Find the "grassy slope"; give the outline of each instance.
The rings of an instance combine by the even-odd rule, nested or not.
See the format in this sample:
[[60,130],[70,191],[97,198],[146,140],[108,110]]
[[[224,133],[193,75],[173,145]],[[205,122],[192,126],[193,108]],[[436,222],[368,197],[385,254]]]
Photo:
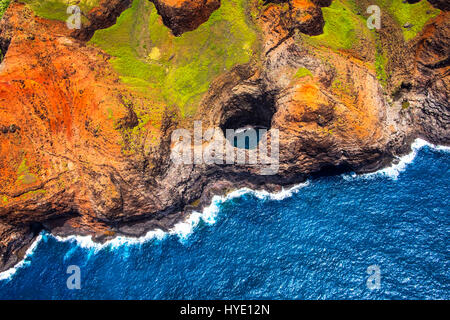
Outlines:
[[4,13],[8,7],[11,0],[0,0],[0,19],[1,19]]
[[[365,45],[372,44],[375,55],[374,67],[376,71],[378,79],[385,85],[388,77],[385,71],[385,67],[388,60],[386,53],[381,46],[378,33],[367,28],[366,21],[368,14],[365,14],[365,8],[358,8],[354,0],[334,0],[331,6],[322,8],[325,21],[324,32],[322,35],[312,37],[304,35],[302,37],[310,44],[317,47],[326,47],[336,51],[357,49],[357,46],[364,42]],[[439,14],[440,10],[434,8],[425,0],[415,4],[404,3],[399,0],[377,0],[373,3],[380,6],[383,20],[383,14],[389,14],[397,22],[398,26],[402,30],[405,41],[411,40],[420,32],[427,21]],[[409,23],[414,26],[408,29],[402,27],[405,23]],[[363,14],[358,15],[358,11]]]
[[[429,19],[437,16],[441,11],[431,6],[428,1],[424,0],[414,4],[403,3],[401,0],[376,0],[377,4],[381,7],[382,11],[387,11],[395,20],[403,30],[404,39],[408,41],[415,37],[422,29],[425,24]],[[409,22],[414,26],[408,29],[402,26]]]
[[[76,3],[76,1],[68,0],[21,0],[21,2],[26,3],[34,11],[36,15],[49,19],[54,20],[66,21],[70,15],[67,12],[67,8],[72,4]],[[91,9],[99,4],[99,0],[81,0],[79,4],[77,4],[83,12],[87,13]]]
[[[334,0],[330,7],[326,7],[322,8],[325,21],[324,32],[321,36],[308,37],[311,44],[325,46],[335,50],[340,50],[351,49],[358,44],[359,40],[364,38],[369,39],[374,37],[366,26],[366,20],[369,16],[365,12],[364,8],[358,8],[354,0]],[[423,0],[415,4],[404,3],[399,0],[375,0],[374,3],[380,6],[383,21],[383,14],[388,14],[392,16],[402,30],[405,40],[407,41],[413,38],[420,32],[427,21],[439,14],[440,10],[433,8],[427,1]],[[409,23],[414,26],[408,29],[402,27],[405,23]],[[358,15],[358,11],[363,14]]]
[[352,49],[356,44],[357,46],[362,38],[370,39],[371,35],[369,30],[366,25],[366,21],[362,15],[357,15],[356,13],[358,9],[353,0],[334,0],[330,7],[324,7],[322,10],[325,22],[324,31],[322,35],[309,37],[310,36],[305,36],[309,43],[316,46],[323,46],[328,47],[334,50],[345,50]]
[[300,67],[302,68],[299,68],[294,76],[294,77],[298,79],[298,78],[302,78],[308,76],[313,77],[313,76],[310,70],[306,69],[308,68]]
[[[224,0],[218,10],[213,12],[209,20],[193,31],[184,33],[181,37],[174,37],[168,28],[164,26],[154,6],[146,0],[135,0],[131,8],[125,11],[119,18],[116,25],[104,30],[98,30],[91,41],[115,57],[113,64],[122,77],[123,81],[135,89],[143,92],[158,100],[158,96],[162,98],[166,104],[178,106],[185,117],[194,114],[201,97],[207,90],[212,80],[221,73],[236,65],[249,62],[254,52],[258,50],[257,34],[252,25],[248,22],[245,12],[248,0]],[[140,41],[134,37],[138,34],[142,40],[146,38],[140,31],[146,24],[144,15],[148,15],[147,27],[148,41]]]
[[[207,90],[213,78],[235,65],[248,62],[257,49],[256,32],[245,15],[248,0],[223,0],[220,8],[212,14],[209,20],[194,31],[185,33],[180,37],[174,37],[168,29],[164,26],[153,5],[146,0],[135,0],[131,8],[122,14],[115,25],[107,29],[97,31],[92,41],[114,57],[113,64],[121,76],[122,80],[134,89],[144,93],[154,101],[154,111],[163,109],[166,104],[178,106],[184,116],[193,114],[201,97]],[[322,8],[325,21],[324,34],[316,36],[301,35],[308,43],[316,47],[325,47],[336,51],[343,50],[357,50],[360,45],[369,46],[375,53],[374,67],[380,80],[386,83],[385,65],[388,59],[380,46],[377,33],[367,29],[365,8],[358,8],[355,0],[334,0],[331,6]],[[389,14],[397,23],[407,41],[415,37],[429,19],[440,13],[425,0],[415,4],[404,3],[399,0],[373,0],[382,10],[382,15]],[[71,0],[21,0],[26,3],[39,15],[51,19],[66,20],[68,16],[66,10]],[[97,4],[99,0],[82,0],[79,5],[85,12]],[[8,4],[9,0],[0,0],[0,10]],[[406,23],[410,23],[414,26],[408,29],[401,27]]]

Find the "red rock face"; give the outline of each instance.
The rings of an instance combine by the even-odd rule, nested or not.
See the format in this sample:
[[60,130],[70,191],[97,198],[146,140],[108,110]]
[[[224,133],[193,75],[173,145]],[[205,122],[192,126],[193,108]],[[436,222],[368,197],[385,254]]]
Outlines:
[[318,35],[323,33],[323,27],[325,23],[320,7],[322,6],[321,1],[317,2],[306,0],[294,0],[290,3],[292,7],[290,11],[293,23],[291,25],[297,28],[301,32],[310,35]]
[[[435,7],[441,10],[448,11],[450,10],[450,2],[447,0],[426,0]],[[407,0],[408,3],[413,4],[419,2],[423,0]]]
[[[195,30],[198,26],[207,21],[211,14],[220,7],[220,0],[208,0],[204,1],[190,0],[148,0],[153,2],[159,13],[162,17],[164,24],[171,29],[174,35],[180,35],[185,32]],[[132,0],[102,0],[98,7],[93,8],[87,15],[88,21],[88,25],[84,26],[81,30],[74,31],[72,35],[78,39],[86,41],[90,39],[96,30],[106,28],[114,24],[118,16],[127,8],[132,4]]]
[[[369,54],[353,51],[335,51],[325,48],[317,50],[294,38],[298,32],[314,35],[322,33],[324,24],[321,7],[331,4],[326,0],[275,0],[263,7],[256,20],[261,32],[262,49],[257,62],[236,66],[213,81],[196,117],[213,127],[223,125],[235,119],[241,124],[261,117],[265,125],[280,130],[280,173],[269,177],[257,176],[258,168],[209,166],[175,166],[170,161],[170,133],[177,125],[169,108],[157,128],[152,128],[157,143],[150,152],[124,153],[125,129],[134,129],[138,123],[135,106],[153,103],[121,83],[106,54],[99,49],[86,43],[95,30],[112,26],[122,11],[129,7],[131,0],[105,0],[88,14],[89,24],[80,31],[70,33],[63,22],[45,20],[37,17],[21,3],[12,3],[0,25],[0,48],[7,54],[0,68],[0,270],[6,269],[18,261],[33,238],[44,227],[57,234],[89,234],[100,240],[119,234],[138,236],[153,228],[168,228],[191,212],[193,203],[208,204],[212,195],[242,186],[272,189],[303,180],[307,175],[329,167],[346,168],[362,172],[375,170],[389,163],[395,155],[407,152],[409,141],[419,135],[437,143],[450,143],[448,130],[449,44],[449,17],[446,11],[425,27],[422,33],[404,52],[405,60],[410,61],[415,81],[407,71],[395,78],[405,82],[403,96],[417,102],[417,107],[399,112],[401,101],[392,102],[378,80]],[[153,0],[165,24],[177,35],[193,30],[206,21],[220,5],[220,0]],[[299,78],[293,75],[302,67],[312,73]],[[337,75],[343,75],[340,85],[332,85]],[[385,41],[397,42],[394,36]]]
[[321,7],[327,6],[331,4],[331,1],[293,0],[289,1],[285,0],[269,2],[277,4],[287,4],[283,6],[278,5],[274,6],[269,6],[264,12],[263,17],[265,24],[270,24],[272,30],[269,32],[276,36],[280,33],[280,30],[275,30],[281,28],[285,30],[282,34],[286,32],[290,34],[296,30],[309,35],[318,35],[322,33],[325,22],[322,15]]
[[450,2],[447,0],[428,0],[433,6],[437,8],[445,11],[449,11],[450,9]]
[[220,7],[220,0],[207,0],[203,1],[191,0],[151,0],[155,5],[165,24],[167,26],[171,29],[174,35],[180,35],[185,32],[195,30],[198,26],[207,21],[212,12],[216,10]]
[[75,30],[72,35],[78,39],[87,41],[91,38],[96,30],[101,29],[107,28],[114,24],[115,24],[117,17],[127,8],[132,4],[132,0],[102,0],[98,7],[93,8],[87,15],[88,21],[88,25],[83,27],[81,30]]
[[119,162],[113,159],[121,151],[117,142],[121,137],[108,118],[106,109],[116,112],[119,117],[126,117],[128,110],[120,100],[121,86],[116,83],[117,79],[108,62],[108,57],[101,52],[70,37],[69,31],[63,22],[51,21],[37,18],[21,4],[13,3],[1,23],[9,25],[2,37],[12,39],[0,70],[0,127],[10,129],[6,132],[0,132],[0,192],[2,200],[0,207],[0,224],[8,224],[1,229],[6,233],[0,235],[0,253],[19,248],[11,248],[8,240],[14,233],[30,235],[30,224],[52,217],[61,217],[79,210],[93,212],[92,192],[83,182],[87,172],[79,166],[80,162],[114,165]]
[[[449,97],[450,77],[450,12],[443,12],[425,26],[415,45],[415,73],[414,82],[422,91],[422,92],[430,97],[429,103],[434,105],[433,112],[426,104],[420,106],[418,115],[427,125],[421,127],[426,135],[437,141],[444,139],[448,143],[450,138],[440,132],[438,133],[435,128],[448,128],[448,112],[450,96]],[[433,122],[426,121],[431,111],[433,114]]]

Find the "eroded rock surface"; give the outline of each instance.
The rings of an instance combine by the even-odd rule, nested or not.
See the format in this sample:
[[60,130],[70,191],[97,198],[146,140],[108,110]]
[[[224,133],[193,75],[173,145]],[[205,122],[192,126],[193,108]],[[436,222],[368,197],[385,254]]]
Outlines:
[[192,0],[152,0],[157,8],[158,12],[162,17],[165,24],[167,26],[171,29],[175,35],[179,35],[185,32],[193,30],[206,21],[207,21],[212,12],[219,8],[220,4],[220,0],[206,0],[202,1]]
[[[390,164],[396,157],[410,151],[410,142],[419,137],[441,144],[450,144],[448,91],[449,77],[450,19],[444,2],[429,1],[443,11],[429,20],[420,33],[410,41],[403,40],[402,26],[387,17],[381,30],[373,36],[365,31],[361,12],[371,1],[363,1],[349,20],[359,28],[358,42],[349,46],[344,40],[330,37],[324,8],[337,11],[341,8],[331,1],[305,0],[249,1],[246,5],[246,23],[252,23],[258,31],[259,50],[254,49],[250,63],[234,65],[213,80],[192,116],[181,116],[179,106],[166,104],[162,115],[145,107],[164,104],[155,98],[158,89],[132,90],[124,77],[114,68],[116,59],[88,41],[97,30],[113,26],[122,12],[132,5],[132,1],[103,1],[85,15],[90,19],[79,32],[66,29],[65,22],[40,18],[27,6],[13,1],[0,24],[0,47],[5,56],[0,69],[0,271],[17,264],[38,233],[44,229],[59,235],[79,234],[93,236],[95,240],[102,241],[118,235],[139,236],[154,228],[166,230],[193,211],[209,204],[212,196],[245,186],[258,189],[277,190],[282,186],[300,182],[314,174],[347,171],[370,172]],[[194,120],[201,120],[204,128],[234,129],[251,125],[280,130],[280,168],[275,175],[261,175],[261,166],[206,164],[178,165],[170,161],[171,133],[178,128],[192,129]],[[179,36],[201,27],[222,4],[217,0],[153,0],[164,24]],[[133,42],[148,41],[141,48],[142,63],[159,64],[164,48],[151,48],[151,41],[139,37],[143,32],[133,30]],[[172,56],[167,59],[167,69],[177,57]],[[344,15],[353,8],[344,6]],[[380,66],[381,58],[388,61]]]

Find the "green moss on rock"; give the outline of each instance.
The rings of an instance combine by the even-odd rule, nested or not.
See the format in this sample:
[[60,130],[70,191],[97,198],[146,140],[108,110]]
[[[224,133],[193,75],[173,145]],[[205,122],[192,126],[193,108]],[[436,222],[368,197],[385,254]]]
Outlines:
[[156,99],[163,99],[165,104],[179,106],[182,116],[189,116],[194,114],[201,98],[208,89],[210,84],[215,77],[236,65],[249,62],[254,53],[259,50],[256,31],[246,15],[247,0],[232,0],[222,1],[220,8],[212,13],[209,20],[193,31],[187,32],[178,37],[173,36],[170,30],[164,25],[153,4],[145,0],[134,0],[131,7],[122,13],[115,25],[107,29],[97,31],[91,41],[114,57],[112,63],[124,82],[137,90],[148,94]]
[[[436,16],[440,13],[440,10],[433,7],[428,1],[424,0],[414,4],[405,3],[400,0],[377,0],[376,2],[381,8],[382,12],[388,12],[394,19],[402,29],[405,42],[415,37],[423,28],[427,21]],[[410,27],[404,28],[408,25],[409,23]]]
[[402,109],[408,109],[410,107],[410,103],[406,100],[402,102]]
[[366,21],[362,15],[358,15],[359,9],[353,0],[334,0],[329,7],[323,7],[322,10],[325,22],[323,34],[316,36],[304,36],[310,44],[317,46],[323,46],[328,47],[334,50],[347,50],[352,49],[355,45],[359,45],[362,39],[371,39],[372,37],[368,28],[367,29]]
[[302,78],[308,76],[313,77],[313,76],[310,70],[306,69],[308,68],[300,67],[302,68],[299,68],[294,76],[294,77],[298,79],[298,78]]
[[69,18],[70,14],[67,14],[67,8],[71,5],[75,4],[79,6],[82,12],[86,13],[99,4],[99,0],[81,0],[77,1],[67,0],[20,0],[29,6],[35,13],[37,15],[44,18],[54,20],[65,21]]
[[29,167],[28,167],[26,158],[24,158],[19,166],[17,170],[17,174],[18,176],[17,181],[22,184],[30,184],[34,183],[38,180],[36,176],[30,172]]
[[[0,19],[2,18],[4,13],[8,7],[10,3],[11,0],[0,0]],[[1,50],[0,53],[1,55]]]

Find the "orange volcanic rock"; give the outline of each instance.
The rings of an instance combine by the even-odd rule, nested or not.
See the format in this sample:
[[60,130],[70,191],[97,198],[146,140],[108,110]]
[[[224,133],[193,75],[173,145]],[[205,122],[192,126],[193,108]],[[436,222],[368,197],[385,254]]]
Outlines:
[[185,32],[195,30],[198,26],[207,21],[212,12],[216,10],[220,7],[220,0],[206,0],[202,1],[194,0],[151,0],[155,5],[159,13],[162,17],[164,24],[170,28],[174,35],[180,35]]
[[[421,128],[427,136],[432,137],[437,141],[443,139],[449,140],[443,132],[448,126],[449,119],[447,113],[450,97],[448,88],[450,87],[450,12],[443,12],[429,23],[425,26],[415,45],[415,76],[411,83],[417,87],[422,88],[422,93],[430,98],[430,102],[434,107],[432,112],[430,109],[428,103],[420,105],[418,116],[424,124]],[[434,114],[430,122],[430,113]]]
[[[399,59],[414,62],[407,68],[414,69],[414,80],[409,72],[399,72],[400,83],[383,87],[374,66],[375,54],[360,54],[368,48],[349,50],[334,50],[309,44],[301,34],[316,35],[322,32],[324,24],[321,7],[330,5],[330,0],[295,0],[251,1],[247,18],[255,23],[262,50],[255,51],[250,63],[229,67],[211,83],[198,108],[195,120],[202,120],[205,128],[235,129],[250,126],[280,131],[279,173],[262,177],[258,166],[206,164],[174,164],[170,159],[172,131],[180,126],[192,127],[191,118],[181,119],[173,106],[163,106],[164,114],[153,114],[150,106],[156,102],[124,85],[111,64],[111,57],[86,41],[96,30],[112,26],[121,12],[130,6],[132,0],[104,0],[87,14],[89,22],[81,31],[72,32],[61,22],[39,18],[23,4],[13,2],[0,23],[0,48],[6,55],[0,66],[0,271],[10,267],[22,257],[27,247],[43,228],[57,235],[80,234],[94,236],[95,240],[102,241],[115,235],[139,236],[154,228],[166,230],[192,211],[209,204],[212,195],[240,187],[276,189],[283,185],[304,181],[309,175],[331,168],[364,172],[376,170],[390,163],[395,157],[408,151],[410,141],[419,136],[437,143],[449,143],[448,62],[449,35],[448,12],[444,12],[428,24]],[[206,21],[220,5],[220,0],[152,0],[166,25],[177,35],[193,30]],[[165,61],[151,61],[170,68],[171,56]],[[382,41],[397,43],[394,34]],[[393,96],[387,88],[401,86]],[[401,103],[409,99],[412,107],[404,108]],[[143,123],[138,115],[151,119]]]
[[[30,223],[67,215],[75,211],[93,212],[95,205],[90,199],[94,190],[92,181],[85,180],[89,172],[102,165],[115,166],[121,161],[117,157],[121,150],[119,143],[121,135],[114,127],[114,122],[108,119],[108,113],[114,113],[119,119],[128,116],[128,109],[121,101],[121,88],[108,62],[108,56],[71,38],[64,23],[37,18],[21,4],[12,3],[2,22],[14,27],[9,30],[12,39],[0,71],[0,128],[9,128],[0,133],[0,219],[4,232],[1,236],[0,251],[13,249],[2,242],[13,233],[29,234]],[[106,179],[104,186],[111,185]],[[6,227],[5,223],[15,225]]]
[[325,22],[323,18],[322,12],[319,5],[310,0],[293,0],[291,3],[292,7],[290,12],[293,21],[292,26],[296,27],[300,32],[305,33],[311,35],[318,35],[322,33]]
[[95,31],[99,29],[103,29],[109,27],[115,23],[118,16],[127,8],[132,4],[132,0],[102,0],[99,5],[100,6],[95,7],[87,14],[88,24],[80,30],[75,30],[72,35],[82,40],[89,40],[93,35]]
[[[22,5],[13,3],[4,21],[18,27],[11,31],[14,35],[1,69],[0,80],[0,124],[4,127],[18,127],[15,131],[0,135],[2,164],[0,192],[14,198],[31,190],[38,190],[55,179],[75,170],[77,161],[83,161],[82,154],[96,158],[94,146],[100,145],[111,154],[121,151],[117,142],[120,137],[112,122],[108,120],[106,109],[109,108],[120,117],[126,116],[128,112],[126,108],[120,101],[120,86],[116,83],[117,79],[108,64],[108,57],[92,47],[87,47],[71,38],[64,23],[36,18]],[[21,181],[20,176],[23,172],[37,177],[32,181]],[[59,159],[58,163],[51,162],[52,154],[58,154]],[[102,124],[102,135],[98,136],[97,128]],[[69,149],[74,150],[72,155],[65,153]],[[14,194],[9,190],[17,190]],[[3,206],[0,211],[5,211]]]
[[293,0],[291,1],[269,1],[274,3],[268,5],[261,14],[262,29],[266,40],[262,43],[268,52],[275,49],[280,43],[293,36],[296,30],[309,35],[318,35],[323,32],[324,22],[323,16],[320,8],[328,3],[318,1],[304,0]]

